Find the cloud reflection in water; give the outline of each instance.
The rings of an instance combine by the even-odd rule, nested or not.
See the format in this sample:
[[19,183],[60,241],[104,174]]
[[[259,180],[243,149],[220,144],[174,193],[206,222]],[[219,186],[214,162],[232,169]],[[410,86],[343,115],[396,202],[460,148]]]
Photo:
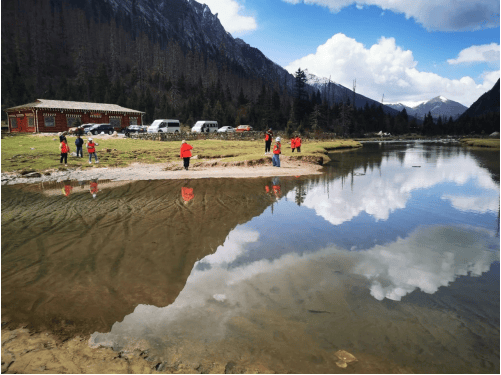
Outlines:
[[[411,196],[411,192],[421,189],[430,189],[440,184],[451,183],[461,187],[470,182],[481,193],[481,197],[469,197],[476,199],[473,205],[469,206],[469,210],[483,213],[487,209],[496,213],[499,202],[499,187],[491,178],[488,171],[478,167],[477,162],[468,155],[462,156],[461,159],[439,157],[435,164],[427,165],[423,155],[406,151],[403,164],[394,159],[383,159],[381,166],[381,177],[378,171],[367,171],[366,176],[356,174],[365,174],[363,169],[354,169],[355,183],[349,187],[347,181],[339,178],[328,182],[328,189],[324,186],[317,185],[312,187],[304,199],[303,206],[314,209],[317,214],[332,224],[337,225],[347,222],[364,212],[374,217],[376,221],[388,219],[391,213],[398,209],[404,209]],[[460,195],[447,194],[442,198],[450,201],[458,209],[463,209],[464,198]],[[292,190],[286,198],[293,200],[296,193]],[[420,169],[412,168],[413,165],[423,165]]]
[[[209,268],[194,267],[184,289],[172,305],[160,308],[153,306],[140,305],[120,323],[115,323],[109,334],[94,333],[89,341],[91,345],[120,347],[133,345],[142,346],[141,342],[154,343],[167,337],[172,341],[177,337],[191,337],[197,340],[215,340],[224,338],[232,318],[246,315],[271,303],[292,314],[298,314],[306,309],[321,310],[334,308],[321,305],[332,299],[316,299],[316,295],[335,296],[335,301],[350,292],[350,287],[369,288],[371,295],[378,300],[386,298],[398,301],[404,296],[418,288],[426,293],[435,293],[439,287],[448,285],[460,275],[478,276],[487,271],[491,263],[499,260],[499,239],[488,230],[469,227],[453,227],[440,226],[418,228],[408,237],[383,246],[376,246],[366,251],[349,251],[335,247],[324,248],[312,253],[290,253],[273,260],[262,259],[237,267],[228,267],[228,262],[236,259],[246,253],[245,245],[259,239],[259,233],[240,228],[235,229],[225,243],[213,254],[198,262],[211,264]],[[336,303],[337,313],[349,315],[350,304]],[[305,303],[297,306],[297,293]],[[286,292],[293,286],[293,292]]]

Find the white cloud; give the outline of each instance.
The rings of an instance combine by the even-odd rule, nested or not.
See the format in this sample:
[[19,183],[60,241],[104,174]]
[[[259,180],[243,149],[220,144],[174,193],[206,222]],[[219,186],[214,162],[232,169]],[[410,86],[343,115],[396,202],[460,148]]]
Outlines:
[[356,77],[358,92],[370,98],[380,98],[383,93],[389,102],[406,101],[417,101],[441,95],[469,106],[483,94],[492,88],[499,77],[499,70],[484,73],[482,83],[478,84],[470,77],[466,76],[459,79],[449,79],[434,73],[419,71],[411,50],[404,50],[396,45],[395,39],[382,37],[378,42],[369,48],[339,32],[317,48],[316,53],[305,56],[290,63],[285,67],[292,75],[298,68],[307,69],[311,73],[321,77],[327,77],[331,76],[333,81],[349,87]]
[[471,63],[474,62],[476,63],[481,62],[499,62],[500,58],[500,44],[492,43],[487,45],[475,45],[462,50],[456,59],[450,59],[446,61],[450,64]]
[[[343,8],[353,4],[362,5],[374,5],[386,10],[390,10],[396,13],[401,13],[405,14],[406,18],[413,18],[419,23],[429,30],[452,31],[459,31],[474,30],[499,26],[499,11],[500,5],[499,0],[423,0],[419,1],[371,0],[304,0],[304,4],[314,4],[327,7],[333,12],[338,12]],[[293,4],[298,4],[300,0],[282,0]]]
[[254,30],[258,27],[255,18],[251,16],[247,16],[242,14],[246,9],[236,0],[197,0],[203,4],[207,4],[213,14],[218,14],[218,17],[225,30],[231,33],[240,33]]

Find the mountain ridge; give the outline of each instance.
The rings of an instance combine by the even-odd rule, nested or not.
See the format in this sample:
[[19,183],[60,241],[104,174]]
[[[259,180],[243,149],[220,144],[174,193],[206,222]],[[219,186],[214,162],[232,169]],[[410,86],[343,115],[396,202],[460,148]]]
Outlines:
[[454,120],[467,110],[467,107],[459,103],[449,99],[441,95],[439,95],[427,101],[411,106],[400,103],[386,104],[390,107],[400,111],[405,108],[408,114],[420,119],[422,119],[429,113],[431,113],[432,117],[436,119],[440,116],[447,119],[451,116]]

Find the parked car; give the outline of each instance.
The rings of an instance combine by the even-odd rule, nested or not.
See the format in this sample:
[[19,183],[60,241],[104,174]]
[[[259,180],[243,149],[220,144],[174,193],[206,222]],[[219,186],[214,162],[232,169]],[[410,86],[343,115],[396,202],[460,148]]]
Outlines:
[[130,125],[123,130],[125,134],[132,133],[138,134],[139,133],[146,133],[147,131],[147,127],[145,126],[135,125]]
[[192,126],[191,132],[196,133],[204,133],[215,132],[217,131],[219,126],[217,121],[212,121],[200,120],[202,121],[197,121],[193,127]]
[[88,128],[87,131],[94,135],[102,133],[108,134],[112,135],[115,130],[113,126],[108,123],[106,124],[96,124],[91,127]]
[[251,131],[254,129],[251,126],[247,125],[239,125],[236,129],[235,131],[238,132]]
[[227,132],[235,132],[235,129],[233,127],[229,126],[224,126],[222,127],[216,131],[220,133]]
[[153,121],[153,123],[148,127],[147,132],[150,133],[179,133],[180,131],[180,124],[179,120],[169,119],[160,119]]
[[97,124],[93,123],[85,123],[87,124],[83,124],[79,127],[86,133],[89,128]]

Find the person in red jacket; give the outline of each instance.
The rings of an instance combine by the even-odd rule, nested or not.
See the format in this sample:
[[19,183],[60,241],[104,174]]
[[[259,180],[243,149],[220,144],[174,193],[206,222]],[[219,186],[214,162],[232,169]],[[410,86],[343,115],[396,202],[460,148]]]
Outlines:
[[96,146],[98,146],[98,144],[94,142],[92,138],[89,138],[88,141],[87,146],[87,150],[89,154],[89,164],[92,164],[92,157],[93,155],[95,159],[95,163],[99,163],[96,152]]
[[295,143],[295,138],[293,137],[290,139],[292,152],[294,152],[295,148],[296,148]]
[[295,138],[295,145],[297,152],[301,152],[301,139],[298,134]]
[[187,171],[188,170],[190,159],[192,155],[191,151],[193,148],[191,145],[187,144],[185,140],[182,140],[182,143],[180,151],[180,157],[183,158],[184,162],[184,167]]
[[277,136],[276,141],[273,150],[272,165],[275,167],[280,167],[280,160],[279,156],[281,153],[281,138]]
[[65,165],[66,167],[67,165],[67,157],[68,153],[70,150],[69,146],[68,146],[66,138],[65,138],[61,141],[60,146],[61,157],[60,159],[60,163],[61,165],[64,159]]

